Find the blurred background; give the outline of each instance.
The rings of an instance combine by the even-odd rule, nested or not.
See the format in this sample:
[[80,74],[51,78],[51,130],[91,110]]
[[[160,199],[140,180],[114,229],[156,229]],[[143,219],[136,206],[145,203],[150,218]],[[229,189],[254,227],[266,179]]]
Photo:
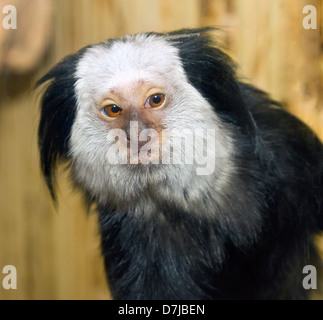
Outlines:
[[[80,196],[72,190],[64,170],[59,171],[59,207],[55,209],[40,173],[37,145],[37,130],[39,115],[39,98],[33,89],[35,81],[64,56],[74,52],[86,45],[130,33],[153,31],[162,32],[180,28],[207,26],[220,26],[219,41],[225,46],[227,51],[240,65],[239,72],[243,77],[285,103],[290,110],[304,121],[323,139],[323,68],[322,1],[314,0],[145,0],[0,0],[0,92],[0,270],[6,265],[14,265],[17,269],[17,290],[4,290],[1,285],[4,275],[0,273],[0,299],[109,299],[110,295],[105,280],[95,214],[84,209]],[[315,6],[317,13],[317,29],[304,29],[303,24],[303,7],[309,4]],[[7,13],[2,13],[5,5],[14,5],[17,11],[17,29],[7,29]],[[323,252],[323,240],[318,238],[317,243]],[[317,293],[314,298],[321,299]]]

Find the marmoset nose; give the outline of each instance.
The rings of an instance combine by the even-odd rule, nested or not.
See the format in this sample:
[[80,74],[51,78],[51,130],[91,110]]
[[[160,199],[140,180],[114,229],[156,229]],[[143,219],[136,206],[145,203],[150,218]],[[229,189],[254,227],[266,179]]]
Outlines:
[[130,136],[127,135],[127,146],[128,148],[133,147],[133,144],[136,144],[138,146],[138,150],[139,152],[141,148],[151,140],[151,137],[149,136],[148,135],[147,140],[143,141],[141,141],[139,140],[139,136],[137,136],[131,139]]

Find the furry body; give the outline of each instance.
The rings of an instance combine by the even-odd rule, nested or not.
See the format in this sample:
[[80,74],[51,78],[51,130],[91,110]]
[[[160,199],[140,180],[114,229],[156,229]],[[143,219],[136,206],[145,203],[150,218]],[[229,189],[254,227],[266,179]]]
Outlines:
[[[39,85],[51,79],[43,98],[39,134],[42,168],[53,197],[55,168],[58,160],[70,161],[72,181],[84,192],[89,201],[97,204],[102,241],[102,248],[111,292],[115,299],[304,299],[307,293],[302,286],[302,269],[316,257],[312,237],[323,228],[322,198],[323,152],[322,144],[310,129],[262,92],[238,80],[231,60],[212,43],[207,29],[177,31],[166,34],[140,34],[112,40],[88,47],[62,61],[40,80]],[[130,121],[137,121],[140,130],[154,128],[158,134],[164,129],[199,130],[212,129],[215,141],[208,149],[215,167],[211,174],[197,175],[197,162],[186,164],[108,164],[110,142],[105,138],[114,127],[128,130]],[[102,103],[106,98],[116,100],[122,107],[123,116],[115,121],[105,121],[100,113]],[[151,87],[162,91],[166,97],[165,105],[160,111],[142,107]],[[185,145],[192,152],[203,153],[202,144],[197,145],[192,142]],[[182,142],[177,142],[172,150],[184,148]],[[162,144],[170,145],[170,138]]]

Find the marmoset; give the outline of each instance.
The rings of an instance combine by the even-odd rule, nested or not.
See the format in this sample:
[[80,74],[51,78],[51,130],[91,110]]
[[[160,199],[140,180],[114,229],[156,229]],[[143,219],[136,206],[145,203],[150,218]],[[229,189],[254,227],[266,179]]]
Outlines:
[[39,144],[42,170],[52,196],[56,202],[55,168],[62,162],[69,166],[71,180],[97,210],[102,249],[109,286],[114,299],[305,299],[308,295],[302,284],[304,266],[316,261],[318,254],[312,238],[323,230],[323,147],[319,139],[308,126],[299,120],[266,93],[238,78],[236,64],[215,42],[210,28],[179,30],[167,33],[141,33],[108,40],[86,47],[62,60],[37,82],[37,86],[45,85],[41,103],[41,112],[39,128]]

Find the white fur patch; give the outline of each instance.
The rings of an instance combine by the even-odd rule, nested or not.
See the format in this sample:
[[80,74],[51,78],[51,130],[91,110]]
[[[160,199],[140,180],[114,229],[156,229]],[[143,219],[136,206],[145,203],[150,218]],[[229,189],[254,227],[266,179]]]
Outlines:
[[[70,143],[73,176],[77,183],[88,193],[101,204],[111,203],[120,207],[136,203],[138,208],[142,208],[142,213],[152,213],[156,206],[155,201],[169,201],[179,207],[190,212],[214,212],[214,204],[221,202],[221,196],[229,185],[234,169],[232,160],[233,146],[230,130],[219,120],[212,107],[188,81],[176,48],[160,36],[139,34],[110,42],[104,42],[87,49],[77,65],[75,92],[77,97],[77,112],[75,122],[72,128]],[[171,98],[164,110],[163,126],[167,129],[189,130],[193,132],[212,129],[213,143],[206,146],[214,164],[213,174],[201,175],[197,173],[197,164],[153,164],[147,165],[109,164],[107,152],[111,146],[108,142],[109,124],[98,116],[97,111],[101,102],[113,90],[121,91],[142,82],[148,83],[163,89],[164,93]],[[205,144],[194,145],[193,141],[186,144],[186,148],[190,148],[192,152],[205,152]],[[183,148],[180,141],[175,147]],[[204,202],[200,199],[210,200]]]

